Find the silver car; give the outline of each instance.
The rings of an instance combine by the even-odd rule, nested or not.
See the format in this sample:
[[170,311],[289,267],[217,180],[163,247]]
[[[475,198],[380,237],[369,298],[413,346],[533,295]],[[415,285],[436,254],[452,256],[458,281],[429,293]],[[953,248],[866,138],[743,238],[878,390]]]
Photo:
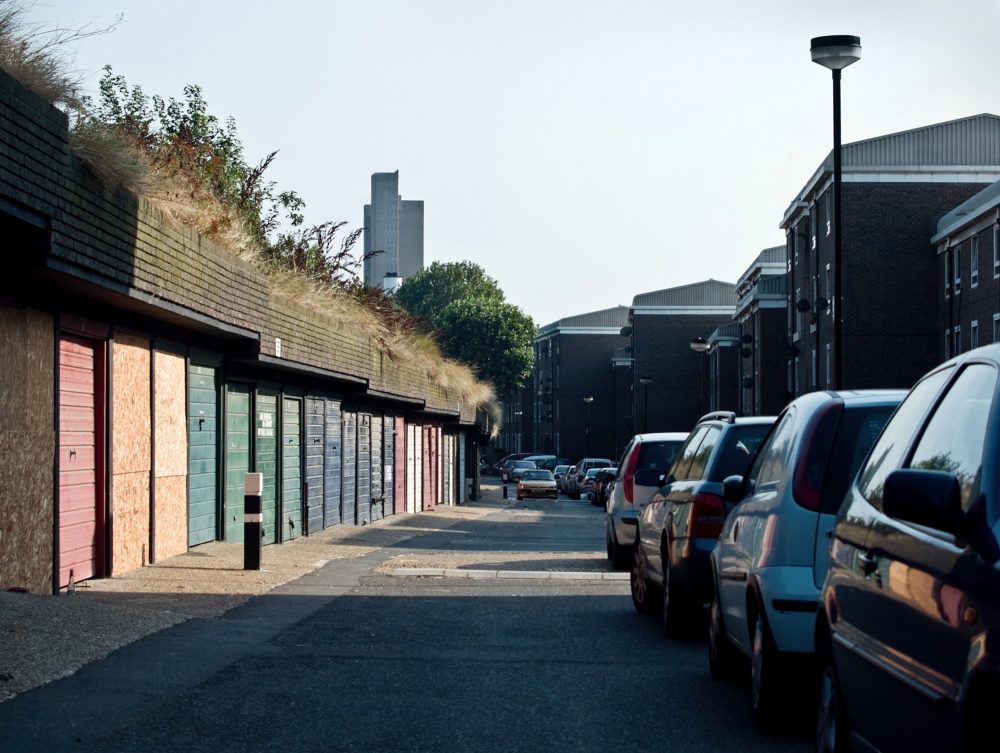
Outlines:
[[607,514],[607,557],[616,569],[627,569],[633,556],[631,548],[636,538],[636,520],[639,512],[659,488],[661,476],[669,470],[679,449],[687,437],[687,432],[674,433],[647,433],[634,436],[627,445],[618,468],[615,480],[611,486],[606,506]]

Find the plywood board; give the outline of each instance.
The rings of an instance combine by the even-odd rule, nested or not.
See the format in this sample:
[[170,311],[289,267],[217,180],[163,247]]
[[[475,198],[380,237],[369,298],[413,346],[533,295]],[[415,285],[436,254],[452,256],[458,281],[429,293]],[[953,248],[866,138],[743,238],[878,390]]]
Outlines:
[[157,351],[155,355],[155,477],[185,476],[187,472],[187,447],[185,381],[186,362],[183,357]]
[[133,473],[115,474],[113,484],[112,503],[113,525],[113,548],[112,575],[118,575],[148,564],[149,520],[149,471]]
[[151,467],[150,448],[151,444],[150,405],[150,359],[149,340],[116,332],[113,351],[113,388],[112,402],[113,424],[113,474],[149,471]]
[[187,510],[186,499],[187,479],[185,475],[161,477],[155,479],[155,497],[156,507],[155,530],[155,556],[157,561],[187,552]]
[[53,415],[54,381],[53,322],[51,316],[34,310],[0,308],[0,327],[5,335],[0,340],[0,457],[3,461],[0,465],[0,588],[23,588],[39,593],[51,592],[53,548],[52,525],[53,518],[52,471],[55,449],[55,431]]

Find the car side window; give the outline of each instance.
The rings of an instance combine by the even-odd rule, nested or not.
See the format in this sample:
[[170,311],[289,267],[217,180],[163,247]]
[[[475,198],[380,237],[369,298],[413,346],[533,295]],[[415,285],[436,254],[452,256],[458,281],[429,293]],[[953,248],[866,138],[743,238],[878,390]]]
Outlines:
[[967,510],[974,490],[978,485],[990,409],[997,383],[997,373],[993,367],[985,364],[973,364],[964,369],[939,404],[922,435],[910,462],[911,468],[944,471],[952,474],[960,481],[962,508]]
[[701,443],[708,431],[708,427],[704,426],[695,430],[689,437],[681,451],[670,473],[675,480],[685,480],[689,478],[689,473],[692,461]]
[[914,435],[943,385],[953,373],[953,367],[933,373],[915,385],[890,419],[872,450],[859,476],[858,489],[868,502],[877,508],[881,508],[882,492],[886,477],[899,467]]
[[720,438],[722,433],[721,429],[716,426],[709,426],[704,439],[698,449],[692,460],[688,473],[688,478],[694,480],[699,480],[704,478],[709,460]]
[[760,491],[767,488],[774,488],[786,475],[788,459],[795,434],[795,417],[793,409],[789,409],[771,434],[767,445],[761,448],[755,460],[753,471],[758,474],[754,480],[754,491]]

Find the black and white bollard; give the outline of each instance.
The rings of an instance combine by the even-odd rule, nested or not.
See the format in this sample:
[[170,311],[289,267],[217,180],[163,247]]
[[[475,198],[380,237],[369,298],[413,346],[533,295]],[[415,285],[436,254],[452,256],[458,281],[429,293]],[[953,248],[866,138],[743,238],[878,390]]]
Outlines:
[[245,473],[244,519],[244,570],[260,570],[262,555],[262,503],[263,473]]
[[509,496],[508,491],[508,487],[506,481],[504,481],[502,487],[502,498],[507,500]]

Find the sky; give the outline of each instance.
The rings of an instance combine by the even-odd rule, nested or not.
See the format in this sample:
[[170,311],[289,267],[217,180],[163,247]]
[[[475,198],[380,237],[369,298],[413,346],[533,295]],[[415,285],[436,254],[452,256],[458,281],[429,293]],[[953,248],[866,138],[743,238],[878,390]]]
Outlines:
[[180,98],[185,84],[199,84],[213,115],[234,118],[249,162],[280,150],[268,174],[281,190],[295,190],[306,202],[306,221],[344,220],[360,228],[372,173],[398,171],[401,196],[425,202],[425,263],[470,260],[482,266],[507,295],[541,326],[565,317],[630,303],[635,295],[712,278],[734,283],[765,247],[784,244],[781,215],[832,147],[832,86],[830,72],[810,61],[811,37],[846,33],[861,37],[862,59],[842,73],[843,143],[987,112],[1000,114],[998,0],[841,0],[821,3],[808,0],[352,0],[197,0],[36,0],[27,9],[28,21],[76,28],[120,22],[114,31],[75,43],[71,63],[93,93],[105,63],[149,94]]

